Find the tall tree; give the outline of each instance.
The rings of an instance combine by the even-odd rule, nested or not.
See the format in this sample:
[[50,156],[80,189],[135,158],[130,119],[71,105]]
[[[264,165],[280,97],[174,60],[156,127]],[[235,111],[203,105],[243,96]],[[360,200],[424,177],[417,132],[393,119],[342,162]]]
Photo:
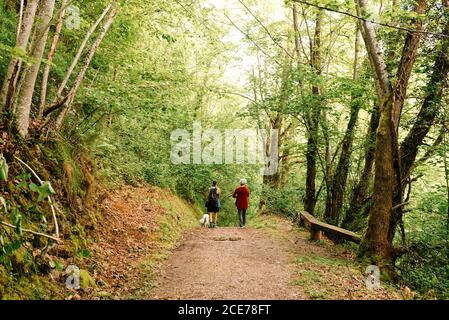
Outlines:
[[40,94],[40,101],[38,113],[38,119],[42,118],[43,114],[46,104],[47,92],[48,84],[48,80],[51,68],[51,64],[55,55],[57,46],[60,36],[63,25],[65,12],[66,10],[67,0],[62,0],[61,4],[61,8],[59,14],[57,22],[54,36],[48,53],[47,60],[42,77],[41,87]]
[[85,59],[84,63],[79,72],[77,77],[74,82],[72,87],[68,94],[64,105],[56,121],[55,127],[58,131],[62,128],[64,120],[66,116],[69,111],[82,82],[95,54],[109,29],[114,21],[116,17],[117,12],[117,8],[114,6],[110,11],[108,17],[96,39],[92,45]]
[[[18,78],[22,64],[22,59],[19,57],[14,57],[9,63],[0,93],[0,111],[4,108],[9,109],[11,106],[11,100],[14,95]],[[26,52],[38,5],[38,0],[29,0],[27,4],[20,22],[18,25],[16,47],[22,51]]]
[[[373,23],[366,20],[360,21],[362,33],[373,70],[375,74],[378,91],[378,98],[380,102],[380,117],[376,140],[375,165],[375,174],[373,196],[373,205],[371,206],[368,223],[368,228],[362,243],[361,252],[378,258],[388,264],[392,257],[392,244],[389,238],[389,232],[391,216],[393,205],[393,193],[396,183],[400,183],[399,162],[397,133],[399,122],[408,84],[415,59],[421,35],[418,31],[423,27],[420,19],[415,19],[415,30],[407,32],[394,86],[392,85],[390,76],[381,50]],[[369,16],[368,0],[356,0],[357,14],[362,17]],[[423,0],[418,0],[414,10],[418,14],[422,14],[427,3]]]
[[[434,49],[435,54],[435,58],[432,71],[425,89],[425,95],[422,104],[411,129],[403,141],[400,146],[400,181],[402,182],[397,184],[394,190],[393,205],[394,208],[390,225],[389,236],[389,240],[392,241],[398,224],[402,222],[404,199],[404,191],[401,187],[402,183],[410,179],[410,175],[418,153],[419,149],[423,144],[425,138],[433,125],[441,107],[441,102],[443,95],[443,90],[447,87],[447,83],[449,70],[449,38],[443,37],[436,45]],[[449,0],[443,0],[444,14],[449,17]],[[443,34],[449,34],[449,23],[448,21],[443,29]]]
[[[330,183],[330,194],[327,198],[325,212],[325,218],[332,223],[337,224],[340,217],[340,213],[343,205],[343,199],[349,170],[353,139],[356,126],[361,105],[361,101],[360,92],[356,92],[351,99],[350,117],[347,126],[343,139],[341,142],[341,151],[339,161],[334,174]],[[358,25],[356,29],[355,46],[353,72],[353,81],[355,82],[359,76],[359,45],[360,39]]]
[[[103,21],[107,14],[111,9],[115,2],[116,1],[112,1],[103,11],[87,32],[82,41],[64,77],[57,90],[56,96],[52,104],[48,108],[43,111],[43,116],[45,117],[54,112],[59,110],[67,104],[70,97],[69,93],[64,96],[62,96],[65,89],[69,80],[73,73],[80,59],[89,40],[92,36],[102,21]],[[51,119],[49,116],[44,123],[43,127],[49,124]]]
[[360,215],[365,216],[365,212],[369,210],[368,195],[370,183],[372,179],[375,156],[376,144],[376,133],[379,123],[379,107],[378,100],[376,100],[372,109],[370,119],[368,130],[365,140],[363,168],[360,176],[355,186],[352,191],[350,203],[341,226],[352,229],[354,228],[353,222],[354,223]]
[[68,82],[74,70],[78,63],[87,44],[89,40],[97,28],[106,16],[109,11],[112,7],[114,3],[114,1],[107,6],[99,17],[94,23],[85,35],[83,40],[79,47],[79,48],[61,83],[57,91],[57,97],[60,97],[65,89]]
[[[306,160],[307,164],[306,175],[306,189],[304,202],[305,204],[305,210],[312,214],[314,214],[316,202],[316,187],[315,183],[316,177],[316,166],[318,154],[318,133],[319,119],[321,112],[321,88],[315,84],[312,87],[312,92],[315,97],[315,102],[312,107],[312,110],[308,111],[306,115],[307,131],[307,143]],[[311,41],[311,59],[310,64],[317,78],[321,75],[321,26],[323,18],[323,12],[319,11],[316,16],[315,31],[313,38]]]
[[22,78],[17,96],[16,119],[18,132],[23,137],[27,137],[30,121],[30,115],[32,99],[39,70],[44,52],[49,30],[49,25],[52,18],[55,5],[55,0],[44,0],[41,4],[40,12],[37,17],[37,23],[30,54],[33,61],[30,66],[28,66],[24,69]]

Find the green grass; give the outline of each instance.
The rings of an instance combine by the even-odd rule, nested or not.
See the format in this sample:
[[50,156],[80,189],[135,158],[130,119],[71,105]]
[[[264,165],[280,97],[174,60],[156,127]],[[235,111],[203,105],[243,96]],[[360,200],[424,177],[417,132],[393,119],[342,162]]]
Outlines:
[[317,255],[312,253],[307,255],[297,257],[296,262],[298,264],[314,264],[320,266],[336,267],[345,266],[349,265],[350,264],[346,261],[342,259],[335,257]]
[[315,300],[326,300],[331,298],[326,290],[322,290],[306,289],[306,293],[309,297],[310,299]]
[[311,283],[317,283],[321,282],[321,274],[315,271],[311,270],[303,270],[298,273],[299,278],[294,280],[293,280],[292,284],[302,286],[306,286],[310,284]]
[[29,276],[22,276],[15,279],[7,285],[1,298],[1,300],[38,300],[59,299],[63,299],[64,295],[64,291],[63,286],[54,283],[47,277],[35,275]]
[[266,229],[277,230],[278,224],[278,220],[279,218],[274,215],[268,214],[255,214],[257,215],[247,217],[247,220],[248,226],[258,229]]

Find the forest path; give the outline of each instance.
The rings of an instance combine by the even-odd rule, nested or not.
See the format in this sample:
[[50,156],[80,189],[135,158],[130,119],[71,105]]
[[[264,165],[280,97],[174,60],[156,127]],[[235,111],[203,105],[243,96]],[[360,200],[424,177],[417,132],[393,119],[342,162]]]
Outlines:
[[292,243],[288,241],[276,241],[264,231],[252,228],[243,229],[227,227],[210,229],[206,228],[197,229],[189,233],[181,245],[175,250],[173,254],[164,264],[162,268],[162,273],[156,280],[159,284],[151,294],[149,298],[154,299],[275,299],[299,299],[306,298],[301,288],[290,283],[294,277],[294,267],[290,250]]
[[108,194],[102,204],[104,212],[102,222],[97,231],[98,240],[90,249],[95,261],[96,268],[93,273],[99,286],[87,292],[86,298],[97,299],[280,299],[401,299],[401,294],[399,290],[386,286],[374,291],[365,287],[364,267],[356,262],[354,244],[336,245],[327,239],[317,242],[311,241],[309,232],[296,226],[292,221],[275,215],[266,214],[251,216],[245,229],[226,227],[200,229],[196,210],[175,195],[158,188],[127,187]]
[[308,233],[295,227],[290,221],[271,216],[259,216],[260,221],[255,223],[257,228],[251,227],[243,229],[235,228],[196,229],[186,234],[182,243],[160,267],[158,275],[154,279],[154,287],[145,299],[224,299],[237,300],[248,299],[252,300],[329,299],[401,299],[401,294],[395,289],[383,287],[377,290],[368,290],[365,286],[364,277],[361,266],[356,263],[353,251],[336,246],[329,241],[318,243],[310,241]]

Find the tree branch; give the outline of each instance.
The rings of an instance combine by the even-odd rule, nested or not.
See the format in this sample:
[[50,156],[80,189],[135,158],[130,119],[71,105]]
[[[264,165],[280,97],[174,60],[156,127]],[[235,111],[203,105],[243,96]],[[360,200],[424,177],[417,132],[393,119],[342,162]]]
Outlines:
[[[22,229],[24,228],[20,229],[24,232],[30,233],[36,235],[48,238],[54,240],[59,243],[63,241],[62,240],[58,238],[42,233],[41,233],[27,229]],[[13,225],[2,221],[0,221],[0,224],[4,226],[6,226],[11,228],[15,228],[17,227]]]
[[[57,221],[55,209],[53,204],[54,202],[50,194],[48,197],[47,196],[51,208],[53,219],[55,226],[55,230],[56,236],[59,240],[59,230],[58,221]],[[14,156],[14,158],[26,167],[35,177],[39,182],[42,186],[44,183],[34,170],[28,165],[26,163],[16,156]]]
[[271,33],[268,29],[261,21],[249,8],[242,0],[238,0],[245,8],[254,18],[261,26],[266,32],[273,42],[282,50],[292,59],[293,59],[293,56],[289,53],[287,49],[286,49],[273,37]]
[[425,30],[418,30],[410,28],[398,26],[391,25],[386,23],[378,22],[368,19],[364,18],[361,16],[357,15],[331,8],[323,6],[309,2],[301,0],[291,0],[295,2],[315,7],[319,9],[328,11],[333,12],[344,15],[369,23],[376,24],[385,27],[396,29],[401,31],[410,32],[415,32],[434,36],[439,37],[449,38],[449,35],[441,33],[427,31]]
[[394,211],[408,204],[410,202],[404,202],[402,203],[397,205],[391,208],[393,209],[390,210]]
[[271,56],[256,42],[246,33],[234,23],[234,22],[225,12],[224,15],[233,26],[249,40],[266,56],[274,61],[278,66],[282,67],[282,64]]

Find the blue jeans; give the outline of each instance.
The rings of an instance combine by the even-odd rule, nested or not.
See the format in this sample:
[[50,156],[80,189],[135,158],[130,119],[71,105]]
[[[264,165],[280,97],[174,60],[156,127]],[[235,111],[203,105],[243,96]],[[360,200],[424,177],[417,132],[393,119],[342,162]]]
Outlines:
[[246,213],[247,209],[238,209],[239,221],[240,227],[244,227],[246,224]]

